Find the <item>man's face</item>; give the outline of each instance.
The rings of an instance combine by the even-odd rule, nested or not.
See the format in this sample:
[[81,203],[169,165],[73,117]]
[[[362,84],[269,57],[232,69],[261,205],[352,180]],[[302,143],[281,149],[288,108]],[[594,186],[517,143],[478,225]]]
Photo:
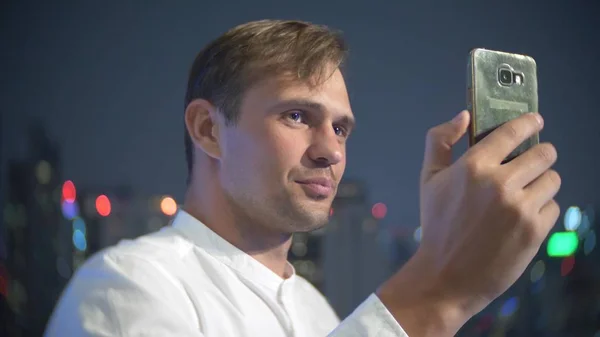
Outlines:
[[306,84],[275,78],[258,83],[247,90],[241,103],[239,120],[234,126],[222,127],[219,137],[221,149],[220,176],[221,183],[235,208],[251,221],[277,231],[289,233],[314,230],[326,224],[333,199],[346,165],[346,142],[353,125],[353,117],[344,80],[340,71],[336,70],[334,74],[319,86],[311,88]]

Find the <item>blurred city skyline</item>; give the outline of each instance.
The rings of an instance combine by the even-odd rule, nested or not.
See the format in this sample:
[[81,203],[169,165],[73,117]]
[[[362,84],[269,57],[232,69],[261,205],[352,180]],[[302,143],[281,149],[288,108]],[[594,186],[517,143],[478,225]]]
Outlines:
[[[389,209],[385,222],[392,226],[418,227],[418,181],[426,129],[449,119],[466,105],[466,61],[469,50],[478,47],[528,54],[537,59],[541,110],[546,122],[540,139],[554,143],[560,156],[556,168],[564,178],[558,201],[564,207],[579,202],[599,204],[596,186],[600,186],[599,161],[591,144],[600,144],[595,93],[600,91],[597,34],[600,29],[598,4],[582,1],[539,5],[513,0],[503,2],[503,11],[475,0],[448,3],[420,2],[345,2],[343,6],[330,2],[309,1],[272,5],[270,1],[204,3],[193,1],[170,3],[156,2],[142,6],[121,2],[83,3],[72,2],[50,3],[32,0],[3,2],[1,38],[6,42],[6,52],[0,55],[3,158],[22,156],[25,150],[24,131],[32,120],[39,120],[62,146],[65,176],[82,185],[116,186],[125,185],[146,194],[170,194],[179,200],[184,194],[186,174],[183,141],[183,101],[188,70],[195,55],[206,43],[234,25],[259,18],[296,18],[329,25],[344,32],[351,50],[347,70],[347,82],[358,127],[349,141],[346,177],[364,179],[370,190],[370,203],[385,202]],[[456,150],[458,156],[467,147],[464,140]]]

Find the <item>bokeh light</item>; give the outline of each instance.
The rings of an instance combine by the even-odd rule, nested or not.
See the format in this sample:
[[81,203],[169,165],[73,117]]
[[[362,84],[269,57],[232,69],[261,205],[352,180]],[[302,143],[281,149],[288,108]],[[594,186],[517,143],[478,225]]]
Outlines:
[[76,198],[76,191],[74,183],[70,180],[66,180],[68,181],[65,181],[62,187],[62,199],[65,201],[70,202],[74,202]]
[[544,261],[540,260],[533,265],[533,266],[531,270],[530,277],[531,282],[534,283],[540,280],[543,276],[545,272],[545,265]]
[[573,270],[575,263],[575,259],[573,256],[569,256],[562,260],[561,265],[561,276],[566,276]]
[[79,215],[79,210],[78,203],[75,201],[71,202],[66,200],[64,200],[61,205],[61,208],[63,215],[66,219],[71,220]]
[[582,217],[582,213],[579,207],[575,206],[570,206],[565,213],[564,218],[564,228],[568,231],[574,231],[578,229],[578,228],[581,224]]
[[574,232],[554,232],[550,237],[548,241],[547,248],[547,252],[548,256],[555,257],[565,257],[574,254],[578,247],[579,241],[577,234]]
[[106,216],[110,215],[111,211],[111,204],[109,198],[105,195],[101,195],[96,198],[96,202],[95,203],[97,212],[102,216]]
[[500,316],[504,318],[510,317],[511,316],[518,310],[519,304],[519,298],[517,297],[511,297],[503,304],[500,310]]
[[588,214],[584,212],[583,214],[582,212],[581,222],[577,230],[578,233],[580,237],[582,237],[586,235],[591,228],[591,225]]
[[85,251],[87,248],[87,242],[84,234],[79,230],[75,230],[73,233],[73,238],[72,236],[73,243],[76,249],[80,251]]
[[38,181],[39,184],[45,185],[49,183],[51,178],[51,167],[50,165],[47,161],[44,160],[40,161],[36,167],[36,177]]
[[589,255],[592,252],[596,245],[596,235],[594,230],[592,230],[587,233],[584,239],[583,247],[584,253],[585,255]]
[[372,216],[377,219],[382,219],[386,216],[387,212],[387,206],[383,203],[377,203],[373,205],[371,212],[372,212]]
[[166,215],[171,216],[175,214],[177,210],[177,205],[175,201],[172,197],[167,196],[162,198],[160,205],[161,211]]

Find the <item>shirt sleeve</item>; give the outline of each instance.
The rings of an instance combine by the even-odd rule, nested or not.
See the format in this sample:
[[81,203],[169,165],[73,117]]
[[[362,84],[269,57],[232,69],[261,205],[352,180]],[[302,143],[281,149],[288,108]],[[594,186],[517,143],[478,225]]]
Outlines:
[[99,256],[88,265],[80,269],[64,292],[51,317],[44,335],[46,337],[120,337],[124,336],[133,337],[175,336],[192,337],[203,337],[198,324],[198,319],[183,293],[184,290],[158,268],[144,258],[132,256],[110,258],[106,256]]
[[378,297],[373,293],[350,315],[333,331],[327,337],[409,337]]

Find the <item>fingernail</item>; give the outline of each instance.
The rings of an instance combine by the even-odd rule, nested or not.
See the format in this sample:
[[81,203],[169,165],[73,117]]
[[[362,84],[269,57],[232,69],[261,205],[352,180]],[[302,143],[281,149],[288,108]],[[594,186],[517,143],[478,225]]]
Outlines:
[[540,126],[543,126],[544,125],[544,121],[540,114],[538,113],[534,113],[534,115]]
[[452,120],[452,123],[458,124],[463,120],[464,116],[464,111],[460,111]]

